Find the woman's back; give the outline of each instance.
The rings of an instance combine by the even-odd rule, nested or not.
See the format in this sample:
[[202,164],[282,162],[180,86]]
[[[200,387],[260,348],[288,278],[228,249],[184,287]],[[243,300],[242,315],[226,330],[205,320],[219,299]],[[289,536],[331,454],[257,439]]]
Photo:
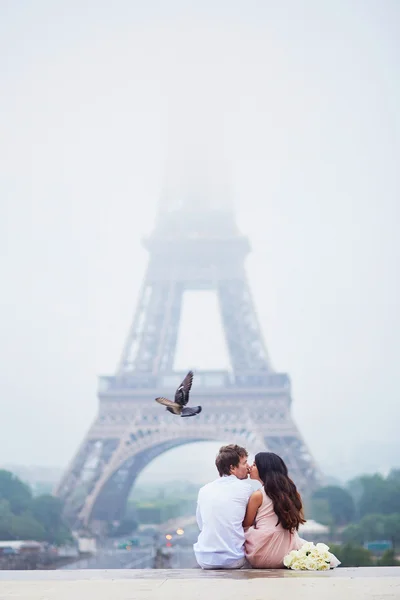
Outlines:
[[254,527],[258,529],[264,529],[278,531],[284,531],[284,530],[281,524],[277,524],[278,518],[275,512],[272,500],[267,496],[265,491],[263,487],[260,490],[262,497],[262,503],[257,512],[255,520]]
[[296,531],[292,533],[281,525],[277,523],[278,518],[274,510],[273,502],[266,494],[264,488],[261,488],[262,502],[258,509],[255,519],[254,525],[248,528],[245,532],[245,547],[246,557],[250,564],[255,568],[283,568],[283,557],[292,550],[300,548],[305,541],[300,538]]
[[245,548],[246,556],[251,565],[256,568],[283,568],[283,558],[292,550],[300,548],[303,543],[296,532],[299,526],[304,521],[301,498],[294,483],[289,477],[287,468],[282,458],[271,452],[261,452],[256,454],[253,465],[250,470],[250,478],[259,481],[262,485],[261,489],[253,493],[248,503],[244,522],[245,532]]

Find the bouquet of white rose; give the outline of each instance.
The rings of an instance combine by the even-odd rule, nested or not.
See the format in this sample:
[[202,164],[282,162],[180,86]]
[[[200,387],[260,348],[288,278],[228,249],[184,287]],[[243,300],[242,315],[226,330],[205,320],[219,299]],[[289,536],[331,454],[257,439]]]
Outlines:
[[295,570],[311,570],[315,571],[332,569],[338,566],[340,562],[333,554],[329,552],[329,548],[326,544],[320,543],[315,545],[311,542],[307,542],[298,550],[294,550],[284,557],[284,565],[288,568]]

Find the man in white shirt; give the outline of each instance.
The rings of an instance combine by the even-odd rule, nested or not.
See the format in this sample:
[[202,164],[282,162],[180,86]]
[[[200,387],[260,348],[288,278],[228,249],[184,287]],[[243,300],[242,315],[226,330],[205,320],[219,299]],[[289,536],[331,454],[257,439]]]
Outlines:
[[239,569],[246,565],[244,549],[244,537],[243,522],[248,501],[253,489],[247,479],[249,471],[248,454],[244,448],[233,444],[221,447],[215,463],[221,477],[199,489],[196,516],[200,532],[198,540],[194,547],[195,556],[200,567],[204,569]]

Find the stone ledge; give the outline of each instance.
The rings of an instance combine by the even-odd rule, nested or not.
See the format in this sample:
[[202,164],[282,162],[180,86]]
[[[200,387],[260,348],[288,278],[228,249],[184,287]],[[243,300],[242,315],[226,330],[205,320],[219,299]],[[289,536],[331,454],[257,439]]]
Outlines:
[[376,567],[372,568],[341,568],[327,572],[297,572],[286,570],[203,571],[199,569],[177,570],[121,570],[49,571],[0,571],[0,600],[14,599],[25,600],[178,600],[215,600],[284,600],[289,597],[298,600],[337,600],[400,599],[400,567]]
[[184,580],[191,579],[195,580],[210,579],[232,579],[247,580],[254,579],[321,578],[347,579],[362,578],[399,578],[400,584],[400,567],[358,567],[356,568],[338,568],[334,570],[316,572],[312,571],[298,572],[286,569],[279,569],[259,570],[255,569],[223,570],[183,569],[103,569],[99,570],[93,569],[71,570],[8,570],[0,571],[0,582],[5,581],[73,581],[95,580],[99,581],[110,580],[172,580],[180,579]]

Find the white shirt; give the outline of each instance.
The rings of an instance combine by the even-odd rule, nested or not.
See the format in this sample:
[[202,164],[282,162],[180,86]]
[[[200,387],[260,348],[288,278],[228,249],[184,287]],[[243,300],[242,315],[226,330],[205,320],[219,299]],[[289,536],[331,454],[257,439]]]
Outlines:
[[200,532],[197,543],[193,547],[198,564],[204,568],[211,567],[228,568],[239,560],[244,558],[244,532],[242,524],[245,514],[248,500],[253,490],[248,480],[241,480],[233,475],[221,477],[201,488],[198,495],[196,517]]

